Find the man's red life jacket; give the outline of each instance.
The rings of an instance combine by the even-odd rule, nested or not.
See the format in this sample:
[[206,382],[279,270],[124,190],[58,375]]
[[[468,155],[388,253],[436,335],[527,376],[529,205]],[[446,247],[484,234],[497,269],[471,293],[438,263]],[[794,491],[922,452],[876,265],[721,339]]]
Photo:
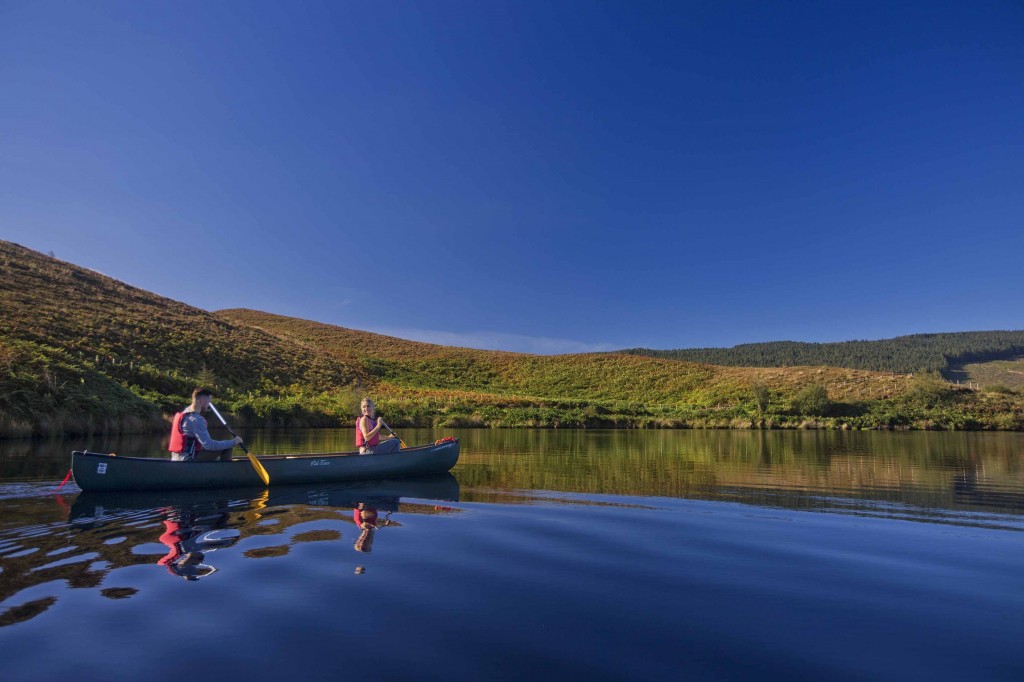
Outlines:
[[197,438],[185,435],[182,430],[182,419],[189,412],[180,412],[175,414],[171,428],[170,440],[168,450],[173,453],[197,453],[203,449]]
[[158,565],[168,566],[184,554],[184,552],[179,533],[182,524],[169,520],[165,520],[164,523],[166,529],[164,534],[160,536],[159,541],[167,546],[170,550],[168,554],[158,561]]
[[[369,442],[366,442],[360,426],[361,417],[356,420],[355,427],[356,434],[355,438],[356,442],[356,447],[361,447],[365,445],[372,446],[379,444],[379,432],[372,437]],[[367,417],[369,421],[369,431],[376,427],[376,421]]]

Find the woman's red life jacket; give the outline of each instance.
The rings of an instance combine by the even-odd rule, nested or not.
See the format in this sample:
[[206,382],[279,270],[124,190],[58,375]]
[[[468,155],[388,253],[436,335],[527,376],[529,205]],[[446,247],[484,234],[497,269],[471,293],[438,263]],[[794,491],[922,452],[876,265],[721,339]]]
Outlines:
[[[356,441],[356,447],[369,446],[373,446],[379,444],[379,432],[372,437],[369,442],[366,442],[360,426],[361,417],[355,421]],[[369,431],[376,427],[376,421],[367,417],[369,421]]]
[[378,512],[375,508],[366,508],[364,509],[354,508],[353,516],[355,524],[358,528],[361,528],[363,523],[368,523],[375,527],[377,526]]
[[182,430],[181,421],[188,412],[180,412],[175,414],[171,428],[170,440],[168,450],[173,453],[197,453],[203,449],[197,438],[185,435]]

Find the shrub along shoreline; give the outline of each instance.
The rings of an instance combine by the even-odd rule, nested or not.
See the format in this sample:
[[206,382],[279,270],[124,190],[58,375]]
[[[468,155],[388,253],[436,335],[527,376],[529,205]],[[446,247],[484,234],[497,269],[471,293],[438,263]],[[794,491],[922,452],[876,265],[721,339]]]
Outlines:
[[[456,391],[434,391],[381,385],[370,391],[354,386],[314,393],[297,388],[285,394],[239,393],[228,388],[217,391],[217,404],[236,429],[261,428],[347,428],[355,421],[360,396],[369,393],[376,397],[379,411],[393,427],[587,429],[733,429],[924,430],[1024,430],[1023,396],[1013,391],[984,393],[955,387],[926,376],[916,381],[907,392],[895,398],[846,402],[829,400],[827,388],[815,383],[791,396],[755,387],[728,404],[708,405],[687,404],[653,405],[629,401],[558,399],[460,393]],[[14,412],[10,403],[0,408],[0,438],[49,437],[95,434],[154,433],[167,429],[174,411],[188,404],[187,395],[161,396],[160,405],[127,389],[115,404],[101,400],[49,400]]]

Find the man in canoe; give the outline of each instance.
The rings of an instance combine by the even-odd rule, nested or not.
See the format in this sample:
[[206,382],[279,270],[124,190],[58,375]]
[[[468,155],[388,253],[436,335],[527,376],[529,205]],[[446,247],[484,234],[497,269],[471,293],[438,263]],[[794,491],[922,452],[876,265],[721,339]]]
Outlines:
[[357,419],[356,424],[355,442],[361,454],[377,454],[398,452],[400,448],[400,441],[392,434],[387,439],[381,440],[380,435],[381,428],[385,426],[382,420],[375,418],[375,406],[372,400],[365,397],[361,402],[361,409],[362,415]]
[[230,440],[213,440],[209,434],[207,422],[201,413],[208,410],[212,401],[212,391],[207,388],[196,388],[193,394],[191,405],[175,415],[172,422],[169,449],[172,461],[194,461],[198,460],[213,461],[231,461],[231,453],[233,446],[242,442],[242,438],[237,436]]

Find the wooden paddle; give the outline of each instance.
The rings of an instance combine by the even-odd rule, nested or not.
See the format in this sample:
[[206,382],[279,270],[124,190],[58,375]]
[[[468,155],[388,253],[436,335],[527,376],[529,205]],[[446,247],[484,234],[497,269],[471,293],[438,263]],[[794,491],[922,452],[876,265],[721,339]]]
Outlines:
[[384,428],[386,428],[391,435],[398,438],[401,446],[404,449],[408,448],[407,444],[392,430],[390,426],[388,426],[381,418],[380,422]]
[[[243,442],[239,444],[249,459],[253,467],[265,485],[269,485],[270,480],[268,472],[253,454],[249,450]],[[209,407],[218,419],[231,435],[237,437],[225,420],[211,402]]]

